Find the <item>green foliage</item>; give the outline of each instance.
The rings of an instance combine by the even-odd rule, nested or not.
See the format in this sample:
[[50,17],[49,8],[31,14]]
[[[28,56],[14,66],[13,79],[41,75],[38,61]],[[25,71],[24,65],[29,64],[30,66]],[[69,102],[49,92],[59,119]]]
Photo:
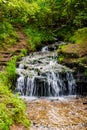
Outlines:
[[66,41],[70,41],[69,40],[73,34],[74,32],[74,28],[68,25],[65,26],[61,28],[61,29],[56,32],[56,33],[60,40]]
[[12,58],[11,61],[8,62],[6,68],[4,69],[6,70],[1,73],[0,74],[0,82],[4,83],[3,84],[8,86],[12,88],[12,90],[15,86],[16,80],[16,59],[18,58],[14,57],[16,58]]
[[45,42],[53,40],[53,35],[51,31],[48,31],[48,32],[45,30],[40,30],[32,26],[28,27],[26,27],[24,32],[25,32],[28,37],[28,44],[30,44],[32,49],[34,50],[39,46],[41,45],[41,42]]
[[6,76],[8,80],[8,84],[9,82],[11,85],[11,82],[13,86],[14,85],[16,80],[16,59],[13,58],[10,62],[7,63],[6,72]]
[[16,64],[17,60],[20,60],[20,58],[26,56],[27,54],[27,50],[25,49],[21,49],[21,53],[17,56],[12,57],[10,61],[6,63],[8,64],[7,65],[2,73],[0,73],[0,83],[1,81],[4,85],[9,86],[9,88],[13,89],[14,90],[16,83],[17,74],[16,73]]
[[10,22],[15,24],[18,23],[22,24],[27,22],[28,20],[28,14],[29,8],[28,3],[24,0],[18,0],[20,1],[14,0],[7,0],[9,1],[5,1],[4,0],[3,5],[5,8],[3,11],[6,19],[8,19],[9,22],[10,20]]
[[[28,28],[26,32],[30,32],[28,34],[32,35],[32,39],[30,35],[30,41],[28,42],[31,42],[32,48],[36,48],[34,47],[38,46],[34,44],[40,44],[43,39],[47,41],[46,35],[47,37],[47,35],[51,37],[53,33],[53,35],[60,37],[61,40],[69,40],[69,39],[73,33],[73,32],[79,28],[86,27],[87,25],[87,0],[82,1],[80,0],[40,0],[18,0],[20,1],[14,0],[4,0],[0,1],[0,8],[1,24],[3,24],[3,21],[10,23],[13,25],[15,25],[17,27],[20,25],[22,27],[27,25]],[[10,33],[5,31],[5,33],[2,32],[1,37],[1,39],[7,39],[2,42],[3,43],[8,41],[8,43],[15,43],[15,38],[12,37],[12,39],[7,36],[8,33],[8,35],[12,34],[13,35],[15,33]],[[35,35],[33,37],[32,33],[34,31],[36,33],[34,33]],[[7,30],[9,29],[4,29]],[[10,39],[12,40],[7,40]]]
[[25,49],[21,49],[21,55],[22,53],[24,57],[25,56],[27,55],[27,50]]
[[87,37],[87,27],[79,29],[78,29],[70,39],[71,42],[80,43],[82,43],[86,41]]
[[12,119],[10,118],[9,117],[7,114],[8,113],[3,110],[4,109],[3,105],[4,105],[3,103],[0,109],[0,117],[2,117],[2,119],[0,119],[0,129],[3,130],[8,130],[10,126],[12,123]]
[[62,55],[58,57],[58,62],[61,63],[64,61],[64,56]]
[[[27,118],[26,111],[25,113],[26,109],[25,104],[23,102],[17,95],[12,94],[12,92],[7,88],[10,88],[11,86],[12,90],[16,82],[16,63],[17,57],[13,57],[10,62],[7,63],[7,66],[5,70],[6,71],[0,72],[0,130],[9,130],[9,128],[14,122],[21,123],[25,126],[28,127],[29,127],[30,123]],[[23,52],[21,53],[25,53],[27,51],[23,50],[22,50]]]
[[11,59],[15,60],[15,64],[16,66],[16,61],[20,60],[20,59],[28,54],[27,49],[23,48],[25,49],[21,49],[21,51],[19,55],[17,56],[15,56]]
[[31,46],[32,49],[35,50],[36,46],[40,44],[41,40],[41,36],[39,32],[38,34],[38,31],[35,29],[31,27],[27,28],[25,30],[26,35],[29,37],[28,42]]
[[[74,7],[75,11],[75,15],[74,13],[75,17],[73,20],[73,22],[76,26],[81,28],[82,27],[86,25],[87,21],[87,14],[86,16],[87,12],[87,0],[82,1],[80,0],[75,0],[77,1],[74,0],[74,5],[75,9]],[[75,4],[75,2],[76,2],[76,3]],[[76,16],[76,14],[77,14],[77,15]]]
[[26,109],[25,105],[22,100],[23,99],[18,98],[18,97],[17,95],[13,95],[11,91],[9,91],[7,86],[2,85],[1,81],[0,84],[0,130],[9,130],[9,128],[14,122],[21,123],[27,127],[29,127],[30,123],[27,118],[26,111],[25,113]]
[[[54,36],[56,36],[60,38],[60,40],[65,40],[65,41],[69,40],[73,42],[78,43],[87,42],[87,0],[81,1],[83,0],[0,0],[0,48],[2,47],[6,48],[8,44],[9,45],[14,45],[18,39],[18,37],[14,30],[15,27],[19,27],[20,25],[20,28],[25,27],[24,32],[27,34],[28,38],[28,43],[30,47],[31,45],[32,50],[34,50],[43,43],[45,42],[52,41]],[[0,124],[0,129],[4,130],[8,130],[10,125],[14,122],[14,121],[24,123],[27,127],[27,124],[25,112],[25,107],[22,101],[16,97],[9,91],[7,87],[4,87],[7,85],[12,87],[15,85],[16,75],[16,60],[26,55],[27,51],[23,48],[20,55],[14,58],[9,62],[8,61],[7,66],[4,72],[0,73]],[[64,59],[63,55],[59,57],[59,62],[62,62]],[[85,60],[79,62],[81,62],[81,63],[85,62]],[[86,76],[87,75],[87,71],[85,71]],[[63,45],[61,48],[64,50]],[[75,32],[75,34],[74,32],[75,30],[79,30]],[[74,33],[73,37],[71,37],[73,34]]]
[[0,45],[1,47],[4,43],[6,47],[8,43],[8,45],[12,44],[11,45],[15,44],[18,39],[18,37],[12,26],[9,22],[2,22],[4,23],[0,22]]

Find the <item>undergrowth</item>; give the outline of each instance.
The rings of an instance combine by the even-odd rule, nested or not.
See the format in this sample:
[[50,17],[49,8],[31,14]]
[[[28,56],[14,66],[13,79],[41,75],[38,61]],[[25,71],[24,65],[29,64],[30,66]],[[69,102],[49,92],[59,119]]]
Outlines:
[[48,31],[41,29],[43,30],[39,30],[39,29],[32,26],[27,26],[29,27],[26,27],[24,31],[25,33],[28,37],[28,43],[31,47],[33,51],[34,50],[39,46],[41,46],[42,42],[46,42],[45,43],[49,41],[52,41],[53,39],[53,35],[51,31],[50,30]]
[[10,46],[11,46],[15,44],[18,39],[19,39],[14,29],[10,23],[8,22],[2,22],[4,23],[0,22],[0,49],[1,47],[6,48],[8,44]]
[[9,87],[9,88],[12,87],[12,89],[15,85],[16,81],[16,62],[17,58],[15,57],[13,57],[7,64],[7,65],[4,70],[4,72],[3,70],[0,74],[0,79],[1,83]]
[[86,38],[87,40],[87,27],[83,27],[85,28],[78,29],[77,32],[76,30],[73,36],[69,39],[70,41],[75,43],[79,43],[82,44],[80,43],[84,44],[84,42],[87,42]]
[[[19,98],[18,95],[15,95],[13,94],[11,89],[14,89],[16,81],[16,61],[18,57],[17,58],[16,56],[12,58],[11,61],[8,62],[6,67],[4,71],[0,72],[0,130],[9,130],[11,125],[14,123],[20,123],[24,125],[25,127],[29,127],[30,123],[27,118],[26,111],[26,107],[23,101],[21,101],[23,100]],[[23,54],[24,52],[24,55],[26,51],[25,50],[21,50],[24,51],[20,53]]]
[[23,101],[21,101],[23,100],[17,97],[19,96],[12,94],[12,92],[7,88],[9,87],[5,86],[0,82],[0,130],[9,130],[11,125],[15,122],[17,123],[21,123],[28,128],[30,124],[30,123],[27,118],[26,111],[26,107]]

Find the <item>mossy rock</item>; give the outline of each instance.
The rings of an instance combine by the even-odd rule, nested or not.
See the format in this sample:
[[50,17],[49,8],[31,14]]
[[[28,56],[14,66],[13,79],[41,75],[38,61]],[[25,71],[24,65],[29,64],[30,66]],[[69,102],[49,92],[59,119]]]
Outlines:
[[84,28],[77,30],[71,38],[71,40],[70,38],[71,42],[75,42],[76,43],[72,43],[65,45],[60,46],[57,52],[59,57],[58,60],[59,62],[69,66],[72,68],[77,67],[75,68],[80,69],[85,70],[85,69],[87,65],[87,28]]

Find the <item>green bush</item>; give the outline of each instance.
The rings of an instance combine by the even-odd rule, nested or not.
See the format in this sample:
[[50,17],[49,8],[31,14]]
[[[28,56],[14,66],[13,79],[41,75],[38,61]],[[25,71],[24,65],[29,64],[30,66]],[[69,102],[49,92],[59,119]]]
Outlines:
[[87,27],[83,27],[85,28],[78,29],[77,32],[76,30],[74,34],[70,39],[71,42],[80,43],[84,43],[82,42],[87,41],[86,38],[87,40]]
[[3,85],[2,84],[0,81],[0,130],[9,130],[10,126],[15,122],[18,123],[22,123],[24,126],[29,127],[30,123],[27,118],[26,111],[26,107],[22,100],[23,99],[21,99],[16,95],[12,94],[12,92],[8,90],[8,87]]
[[17,57],[13,57],[7,64],[6,69],[5,67],[5,71],[1,72],[0,75],[0,82],[1,82],[5,85],[11,87],[13,89],[14,89],[16,82],[16,61]]
[[0,22],[0,45],[1,47],[4,42],[5,46],[6,46],[8,45],[6,44],[11,45],[15,44],[18,39],[18,37],[12,26],[9,22],[2,22],[4,23]]
[[[10,126],[14,123],[22,123],[24,126],[29,127],[30,123],[27,118],[26,111],[26,107],[22,100],[22,99],[19,98],[18,95],[16,95],[12,94],[11,90],[8,89],[12,88],[12,90],[15,85],[16,81],[16,63],[17,57],[14,57],[11,59],[12,60],[8,62],[6,67],[5,70],[6,71],[0,72],[0,130],[9,130]],[[25,50],[21,50],[24,51],[21,53],[25,53]]]
[[29,27],[26,27],[24,31],[28,37],[28,44],[30,44],[32,49],[34,50],[39,46],[40,46],[42,42],[45,42],[53,40],[53,33],[51,31],[47,31],[42,29],[43,30],[39,30],[38,28],[31,26],[27,26]]

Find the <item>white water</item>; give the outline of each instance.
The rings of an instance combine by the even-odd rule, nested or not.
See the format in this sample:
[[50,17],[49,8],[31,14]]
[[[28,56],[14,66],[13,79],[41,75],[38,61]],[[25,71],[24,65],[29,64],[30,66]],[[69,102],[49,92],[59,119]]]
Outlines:
[[48,52],[48,46],[46,46],[42,48],[41,51],[42,52]]
[[37,52],[33,53],[28,56],[23,58],[23,59],[19,64],[19,68],[17,68],[17,72],[19,76],[19,78],[17,80],[17,86],[15,90],[15,92],[21,93],[19,94],[22,96],[28,96],[33,98],[34,97],[57,97],[65,95],[75,95],[75,88],[76,86],[72,71],[66,67],[61,65],[57,63],[57,56],[55,52],[56,51],[51,52],[49,51],[47,46],[43,48],[42,47],[42,52]]

